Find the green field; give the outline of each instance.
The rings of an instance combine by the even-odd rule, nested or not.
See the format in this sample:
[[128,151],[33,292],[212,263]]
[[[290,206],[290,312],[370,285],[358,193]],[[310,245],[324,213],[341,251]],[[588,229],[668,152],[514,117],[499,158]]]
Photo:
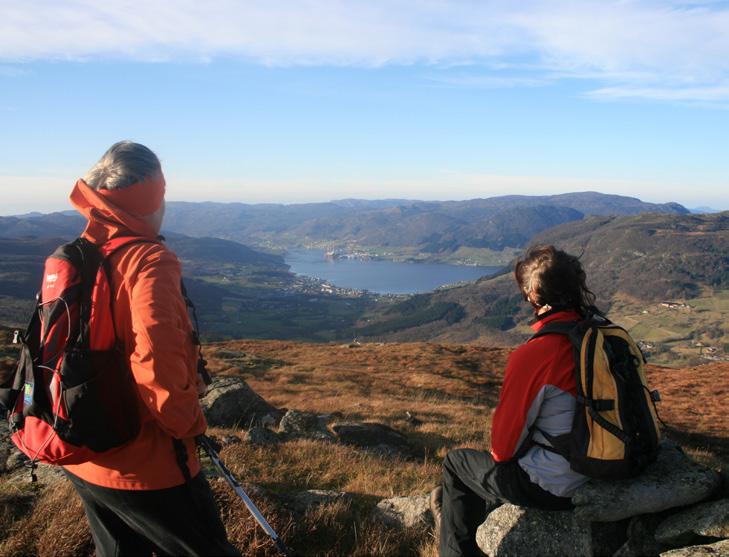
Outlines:
[[729,358],[729,322],[726,318],[729,313],[729,290],[720,290],[715,292],[707,292],[696,298],[685,300],[665,300],[679,304],[685,304],[686,307],[665,307],[662,303],[640,304],[626,300],[617,300],[610,311],[610,318],[625,327],[635,339],[647,343],[649,362],[674,367],[703,363],[716,358]]

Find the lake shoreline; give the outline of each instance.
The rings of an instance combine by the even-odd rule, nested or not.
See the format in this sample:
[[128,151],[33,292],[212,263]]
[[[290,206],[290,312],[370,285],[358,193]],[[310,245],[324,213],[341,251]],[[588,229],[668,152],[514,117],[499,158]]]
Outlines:
[[334,257],[322,249],[300,249],[290,249],[283,257],[293,274],[312,277],[341,288],[371,292],[375,294],[406,295],[420,294],[457,283],[468,282],[498,273],[504,266],[495,266],[459,265],[418,261],[397,261],[381,258],[353,257]]

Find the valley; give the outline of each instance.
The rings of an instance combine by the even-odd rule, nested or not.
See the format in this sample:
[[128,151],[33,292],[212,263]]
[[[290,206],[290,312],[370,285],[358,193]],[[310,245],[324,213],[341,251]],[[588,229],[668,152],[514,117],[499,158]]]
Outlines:
[[[724,320],[729,292],[729,213],[691,214],[678,204],[648,204],[632,198],[585,192],[553,196],[510,196],[454,202],[423,202],[400,200],[367,201],[347,200],[328,203],[292,205],[259,205],[171,202],[165,228],[169,246],[178,254],[190,293],[197,305],[204,339],[211,340],[246,338],[292,339],[322,342],[357,339],[380,342],[438,341],[494,346],[515,345],[529,337],[530,310],[515,290],[509,268],[528,243],[551,243],[581,256],[599,306],[638,339],[651,360],[662,365],[682,366],[726,359],[729,346],[729,329]],[[82,217],[69,212],[21,217],[0,217],[0,324],[24,326],[40,277],[43,258],[64,240],[74,238],[84,226]],[[473,265],[487,261],[503,266],[496,274],[411,295],[378,294],[292,272],[283,254],[314,246],[333,255],[333,266],[362,265],[361,272],[377,275],[376,265],[393,266],[418,261],[411,269],[423,274],[434,261]],[[403,292],[418,291],[409,283]]]

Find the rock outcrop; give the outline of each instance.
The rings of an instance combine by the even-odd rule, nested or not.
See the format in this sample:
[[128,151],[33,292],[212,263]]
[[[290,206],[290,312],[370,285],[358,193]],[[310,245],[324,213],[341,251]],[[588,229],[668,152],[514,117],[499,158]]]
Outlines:
[[427,494],[422,496],[396,497],[384,499],[379,502],[374,512],[375,516],[385,524],[397,528],[409,528],[419,526],[427,526],[432,527],[434,523],[432,514],[429,507],[429,498]]
[[244,439],[249,443],[256,445],[271,445],[277,443],[281,440],[279,435],[275,432],[263,427],[254,426],[247,431]]
[[625,539],[626,523],[585,523],[579,520],[573,511],[547,511],[525,508],[505,503],[490,513],[485,522],[478,528],[476,540],[479,546],[490,557],[505,557],[535,554],[546,557],[579,557],[595,555],[612,555],[622,544]]
[[[575,510],[554,512],[523,508],[506,504],[492,511],[478,530],[477,539],[480,548],[491,557],[534,554],[540,555],[637,557],[664,555],[729,555],[723,542],[729,537],[729,499],[706,501],[720,492],[720,474],[689,459],[677,445],[664,442],[656,462],[636,478],[618,481],[591,481],[578,489],[573,498]],[[674,553],[673,548],[701,543],[710,544],[681,550],[688,553]]]
[[658,526],[655,533],[656,540],[662,543],[673,546],[680,545],[686,545],[694,542],[699,538],[729,539],[729,499],[703,503],[689,508],[669,517]]
[[727,557],[729,554],[729,540],[723,540],[713,544],[693,546],[673,550],[659,554],[663,557],[707,557],[711,556],[720,557]]
[[639,557],[659,555],[663,552],[671,549],[671,547],[661,543],[656,540],[655,535],[656,528],[665,518],[665,513],[650,515],[642,515],[634,517],[630,520],[627,531],[627,539],[624,545],[616,551],[613,557]]
[[572,500],[576,507],[574,512],[579,519],[585,521],[605,522],[616,521],[642,514],[657,513],[667,509],[689,505],[705,500],[715,492],[721,483],[719,474],[691,460],[677,445],[663,441],[657,460],[639,476],[632,479],[616,481],[603,481],[593,480],[578,489]]
[[318,415],[313,413],[294,410],[288,410],[282,418],[279,424],[279,432],[285,439],[300,438],[305,438],[329,441],[334,441],[334,437],[328,429],[326,421]]
[[284,412],[272,406],[250,388],[243,379],[236,377],[224,377],[215,377],[206,394],[201,400],[201,405],[209,426],[228,427],[246,429],[254,425],[259,425],[263,422],[273,419],[277,424]]

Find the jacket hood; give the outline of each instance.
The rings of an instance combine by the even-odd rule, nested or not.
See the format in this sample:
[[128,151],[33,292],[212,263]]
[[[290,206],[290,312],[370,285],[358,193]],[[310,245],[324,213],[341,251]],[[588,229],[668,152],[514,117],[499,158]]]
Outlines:
[[145,218],[134,215],[115,205],[111,199],[100,194],[88,185],[80,178],[76,183],[70,195],[70,202],[77,211],[87,218],[88,223],[82,235],[95,244],[102,244],[116,237],[133,235],[153,239],[157,239],[159,233]]

